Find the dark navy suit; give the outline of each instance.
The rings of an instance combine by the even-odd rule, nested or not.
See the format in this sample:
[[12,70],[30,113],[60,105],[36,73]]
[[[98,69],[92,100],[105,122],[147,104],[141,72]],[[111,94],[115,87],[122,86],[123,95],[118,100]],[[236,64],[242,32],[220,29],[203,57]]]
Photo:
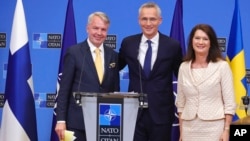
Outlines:
[[94,63],[87,40],[83,41],[85,42],[80,43],[69,48],[66,53],[64,57],[64,65],[62,79],[60,85],[59,94],[57,100],[57,110],[56,108],[57,116],[57,121],[66,121],[67,128],[71,128],[75,129],[84,130],[84,124],[82,108],[76,104],[72,94],[74,92],[80,91],[81,92],[95,92],[99,93],[119,91],[119,81],[118,58],[118,54],[112,49],[108,47],[104,46],[104,63],[105,67],[104,76],[102,84],[100,84],[97,73]]
[[[172,82],[173,74],[178,77],[178,70],[180,65],[182,61],[182,53],[180,45],[177,41],[172,39],[165,35],[159,33],[159,43],[157,57],[153,67],[150,73],[148,79],[146,76],[138,60],[138,53],[140,42],[141,42],[142,34],[133,35],[123,39],[119,53],[119,68],[121,69],[128,65],[129,75],[129,86],[128,91],[131,91],[148,94],[148,104],[149,108],[143,110],[139,109],[138,114],[137,123],[145,116],[150,116],[149,120],[155,124],[141,125],[147,128],[156,125],[168,125],[169,128],[164,131],[153,131],[156,133],[162,132],[170,136],[171,134],[171,128],[174,118],[174,99]],[[145,141],[145,137],[139,138],[137,137],[135,141]],[[142,132],[140,131],[145,129],[139,129],[136,124],[136,134]],[[160,139],[162,141],[164,141],[168,139]],[[151,137],[150,141],[154,141]],[[157,137],[153,137],[156,140]],[[147,118],[144,120],[148,120],[148,117]]]

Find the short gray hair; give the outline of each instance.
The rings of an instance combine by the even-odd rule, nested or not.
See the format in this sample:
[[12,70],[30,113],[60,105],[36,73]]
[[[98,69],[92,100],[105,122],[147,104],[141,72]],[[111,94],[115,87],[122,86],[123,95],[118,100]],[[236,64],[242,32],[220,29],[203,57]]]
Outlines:
[[109,25],[110,23],[109,17],[103,12],[97,11],[98,12],[91,13],[88,18],[88,25],[92,20],[94,16],[96,16],[100,17],[105,23]]
[[158,15],[159,16],[161,17],[161,10],[159,6],[154,2],[146,2],[148,3],[143,3],[145,4],[141,5],[141,8],[140,6],[138,13],[139,11],[139,16],[143,8],[156,8]]

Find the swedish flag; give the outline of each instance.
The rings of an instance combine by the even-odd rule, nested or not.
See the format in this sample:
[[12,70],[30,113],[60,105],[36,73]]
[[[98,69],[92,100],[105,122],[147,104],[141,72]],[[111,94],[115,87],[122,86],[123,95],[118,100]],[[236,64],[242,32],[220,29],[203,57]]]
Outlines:
[[246,84],[246,75],[245,62],[243,44],[242,36],[241,21],[240,12],[238,2],[238,0],[235,0],[235,7],[232,21],[230,34],[229,37],[227,53],[227,60],[229,63],[232,70],[234,82],[234,86],[235,92],[236,102],[238,106],[236,112],[236,114],[233,120],[241,119],[242,118],[246,116],[246,115],[245,111],[240,108],[239,107],[242,102],[241,97],[245,96],[247,91],[245,90],[247,89]]

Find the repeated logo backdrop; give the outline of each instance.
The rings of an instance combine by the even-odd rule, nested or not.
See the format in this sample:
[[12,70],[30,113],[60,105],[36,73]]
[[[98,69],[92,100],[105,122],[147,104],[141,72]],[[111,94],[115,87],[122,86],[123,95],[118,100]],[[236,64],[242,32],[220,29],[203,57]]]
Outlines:
[[[38,131],[39,141],[49,140],[52,117],[54,95],[56,91],[56,84],[57,80],[62,37],[64,26],[66,8],[67,4],[67,0],[38,0],[34,1],[30,0],[23,0],[30,46],[35,96],[37,112]],[[109,31],[109,35],[105,44],[118,51],[120,46],[121,40],[126,36],[141,32],[138,22],[138,10],[139,6],[148,0],[135,1],[135,0],[74,0],[74,7],[77,36],[77,43],[82,41],[87,37],[86,30],[87,16],[94,11],[103,11],[109,15],[111,21],[111,25]],[[183,2],[183,16],[185,39],[187,40],[189,32],[194,25],[198,23],[207,23],[213,26],[217,33],[218,37],[222,37],[221,43],[226,46],[222,48],[222,52],[227,46],[228,38],[230,30],[232,17],[234,6],[234,0],[212,0],[206,1],[192,0],[184,1]],[[9,51],[11,31],[13,16],[16,0],[0,0],[0,17],[1,21],[0,28],[0,107],[4,104],[3,103]],[[248,85],[250,81],[250,57],[250,39],[250,17],[249,10],[250,0],[239,0],[241,15],[244,46],[248,80]],[[163,23],[160,26],[160,31],[165,34],[169,35],[176,0],[153,0],[159,4],[162,10]],[[122,91],[126,91],[129,79],[127,68],[120,72],[121,85]],[[0,108],[0,120],[1,120],[2,109]],[[226,41],[225,45],[223,41]]]

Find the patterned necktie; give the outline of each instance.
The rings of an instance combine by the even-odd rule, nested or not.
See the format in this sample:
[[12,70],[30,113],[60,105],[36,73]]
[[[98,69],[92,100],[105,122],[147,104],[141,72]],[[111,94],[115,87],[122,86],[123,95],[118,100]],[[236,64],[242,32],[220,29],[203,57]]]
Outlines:
[[95,51],[96,54],[95,65],[97,72],[100,84],[102,82],[103,76],[103,72],[102,59],[100,53],[100,49],[98,48],[96,48]]
[[152,44],[151,40],[147,40],[148,46],[148,48],[145,56],[144,67],[143,69],[147,77],[148,77],[151,70],[151,63],[152,51],[151,42]]

